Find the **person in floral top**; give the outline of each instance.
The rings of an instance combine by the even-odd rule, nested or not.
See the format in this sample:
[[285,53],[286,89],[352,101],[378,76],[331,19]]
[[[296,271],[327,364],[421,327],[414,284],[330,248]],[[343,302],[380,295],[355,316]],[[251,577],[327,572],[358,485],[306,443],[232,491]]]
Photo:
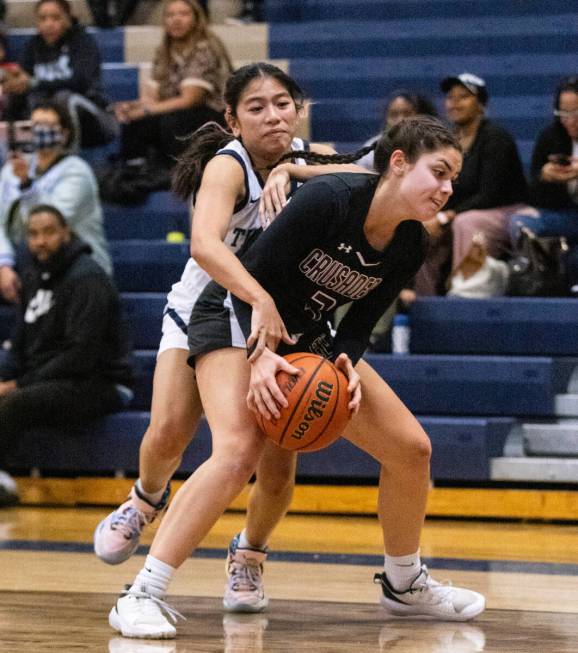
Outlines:
[[153,61],[151,79],[147,82],[143,95],[138,100],[118,103],[115,108],[116,117],[122,125],[120,155],[125,161],[136,162],[151,158],[169,167],[187,145],[185,137],[207,122],[212,121],[224,124],[222,94],[225,82],[232,70],[231,60],[223,44],[217,36],[210,31],[203,11],[195,0],[167,0],[164,9],[164,35]]

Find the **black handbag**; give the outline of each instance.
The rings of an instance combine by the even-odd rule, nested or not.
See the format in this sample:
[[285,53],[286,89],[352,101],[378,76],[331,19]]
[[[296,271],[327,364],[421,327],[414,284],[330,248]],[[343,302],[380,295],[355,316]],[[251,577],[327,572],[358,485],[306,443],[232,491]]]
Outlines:
[[508,262],[509,270],[509,280],[506,294],[512,296],[523,296],[554,297],[565,296],[569,294],[569,288],[566,263],[567,243],[565,237],[537,237],[528,227],[522,227],[513,258]]
[[97,173],[97,178],[99,185],[100,196],[103,202],[124,205],[136,205],[144,203],[150,193],[157,191],[168,190],[170,186],[170,173],[168,169],[151,160],[146,160],[140,165],[130,165],[120,159]]

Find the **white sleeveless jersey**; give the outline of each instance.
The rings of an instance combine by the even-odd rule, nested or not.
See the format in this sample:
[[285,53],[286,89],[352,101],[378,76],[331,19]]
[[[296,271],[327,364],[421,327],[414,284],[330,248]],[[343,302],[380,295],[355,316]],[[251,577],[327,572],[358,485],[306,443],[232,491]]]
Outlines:
[[[241,249],[248,237],[261,227],[258,214],[259,201],[261,196],[262,190],[261,184],[254,170],[248,153],[240,141],[233,140],[215,154],[233,156],[240,164],[244,171],[246,198],[244,205],[233,214],[229,229],[224,239],[224,244],[236,254]],[[166,313],[176,312],[184,324],[188,325],[192,309],[199,295],[211,278],[193,258],[189,258],[179,282],[173,285],[167,297]],[[307,147],[302,139],[294,138],[291,146],[293,150],[302,150]],[[302,165],[306,163],[303,159],[296,159],[296,163]]]

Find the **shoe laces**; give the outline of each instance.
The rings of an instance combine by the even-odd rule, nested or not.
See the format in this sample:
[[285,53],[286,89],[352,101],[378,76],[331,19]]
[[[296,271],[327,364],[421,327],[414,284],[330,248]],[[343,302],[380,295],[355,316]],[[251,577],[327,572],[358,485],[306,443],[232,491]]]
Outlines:
[[452,586],[450,581],[440,582],[434,580],[430,575],[426,565],[422,565],[420,573],[413,582],[407,591],[411,594],[419,593],[423,594],[428,592],[431,604],[437,604],[445,602],[452,599],[456,591]]
[[229,565],[229,573],[232,580],[231,584],[234,591],[253,591],[258,589],[262,570],[261,564],[256,561],[246,558],[241,561],[237,560],[233,557]]
[[124,508],[116,511],[114,517],[111,522],[111,530],[119,530],[126,539],[130,539],[140,534],[145,524],[153,519],[148,519],[146,515],[133,506],[129,505]]
[[177,610],[165,601],[145,591],[132,591],[128,593],[138,600],[139,609],[144,616],[157,616],[159,609],[168,615],[175,624],[178,618],[185,620],[187,619]]

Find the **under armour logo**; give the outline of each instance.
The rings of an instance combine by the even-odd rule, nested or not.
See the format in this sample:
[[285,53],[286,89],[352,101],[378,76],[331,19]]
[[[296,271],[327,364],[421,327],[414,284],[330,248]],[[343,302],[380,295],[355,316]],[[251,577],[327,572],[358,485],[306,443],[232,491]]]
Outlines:
[[338,250],[343,251],[348,254],[349,253],[352,251],[352,246],[348,245],[344,244],[346,243],[341,243],[338,248]]

